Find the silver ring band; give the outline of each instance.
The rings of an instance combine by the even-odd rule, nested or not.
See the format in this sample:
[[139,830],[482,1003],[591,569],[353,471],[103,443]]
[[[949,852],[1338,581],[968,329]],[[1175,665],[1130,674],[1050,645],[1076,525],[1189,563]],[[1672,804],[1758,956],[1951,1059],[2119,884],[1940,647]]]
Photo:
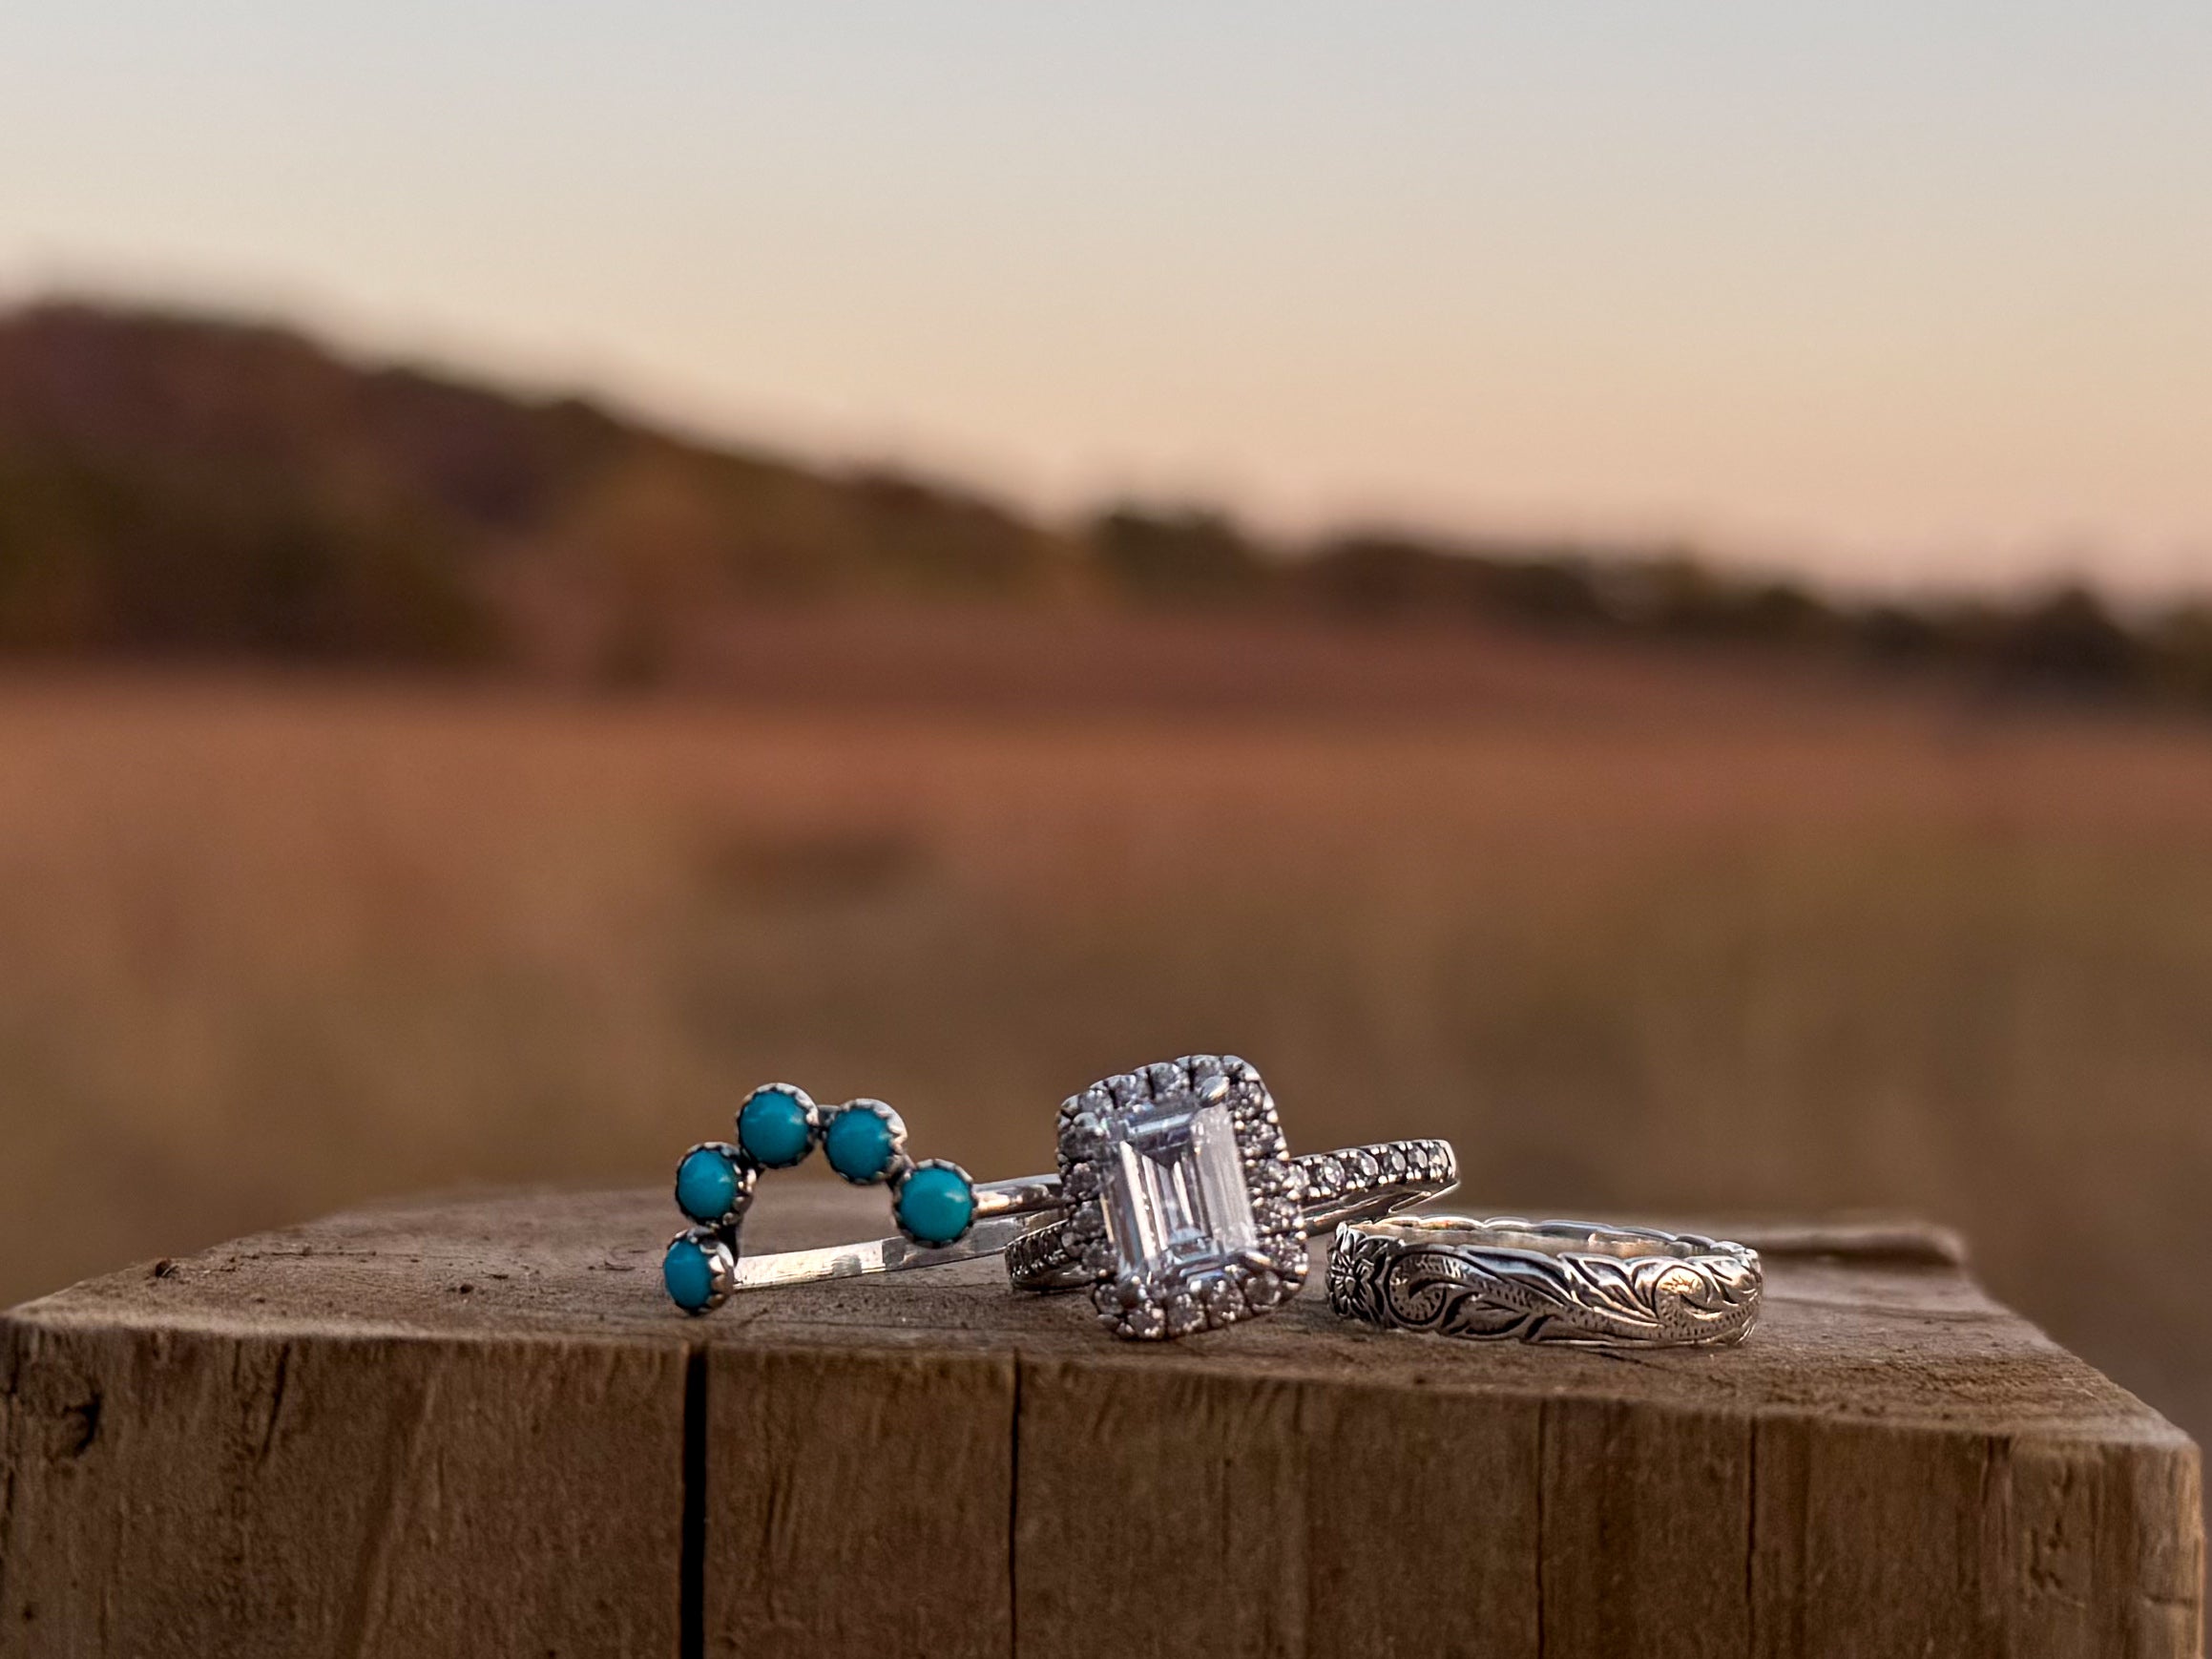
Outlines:
[[816,1249],[737,1256],[729,1271],[729,1292],[783,1287],[952,1263],[997,1254],[1038,1224],[1033,1218],[1038,1211],[1065,1209],[1057,1176],[1037,1176],[978,1185],[975,1188],[975,1220],[967,1234],[953,1244],[929,1247],[899,1235]]
[[[1450,1190],[1457,1179],[1455,1156],[1449,1141],[1427,1139],[1389,1142],[1295,1158],[1302,1222],[1309,1235],[1345,1222],[1382,1218]],[[1005,1247],[1010,1281],[1017,1291],[1047,1292],[1088,1288],[1098,1280],[1097,1263],[1084,1261],[1064,1217],[1030,1227]]]
[[1604,1347],[1716,1347],[1741,1342],[1757,1321],[1763,1285],[1760,1258],[1749,1247],[1697,1235],[1575,1222],[1434,1215],[1345,1224],[1332,1241],[1326,1278],[1330,1305],[1340,1315],[1377,1326],[1460,1337]]

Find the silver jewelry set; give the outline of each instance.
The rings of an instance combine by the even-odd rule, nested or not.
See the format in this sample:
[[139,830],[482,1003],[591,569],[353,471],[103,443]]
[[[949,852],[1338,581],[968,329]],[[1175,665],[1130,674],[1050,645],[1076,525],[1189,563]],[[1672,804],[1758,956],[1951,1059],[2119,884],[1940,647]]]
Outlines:
[[[1292,1155],[1273,1099],[1256,1068],[1236,1057],[1198,1055],[1105,1079],[1065,1101],[1058,1115],[1056,1173],[978,1185],[957,1164],[908,1156],[905,1122],[884,1102],[863,1099],[826,1107],[787,1082],[754,1089],[738,1110],[735,1140],[694,1145],[678,1165],[676,1202],[692,1226],[670,1242],[663,1258],[664,1289],[681,1311],[703,1315],[741,1292],[1004,1255],[1012,1288],[1022,1292],[1084,1292],[1105,1329],[1138,1341],[1175,1338],[1268,1314],[1299,1293],[1308,1274],[1308,1239],[1332,1234],[1325,1282],[1336,1313],[1373,1326],[1459,1337],[1603,1347],[1723,1347],[1742,1340],[1757,1320],[1763,1281],[1758,1253],[1740,1244],[1647,1228],[1401,1212],[1450,1191],[1457,1183],[1456,1154],[1446,1140],[1395,1141],[1323,1154]],[[817,1146],[843,1180],[887,1188],[896,1235],[828,1248],[746,1256],[740,1250],[741,1227],[762,1172],[801,1164]]]

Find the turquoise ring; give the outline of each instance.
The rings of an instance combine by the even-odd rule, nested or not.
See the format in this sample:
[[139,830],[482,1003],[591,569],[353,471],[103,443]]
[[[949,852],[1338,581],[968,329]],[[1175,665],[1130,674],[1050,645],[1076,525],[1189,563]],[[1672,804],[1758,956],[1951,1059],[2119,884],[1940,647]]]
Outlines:
[[[866,1097],[825,1107],[794,1083],[771,1082],[751,1090],[735,1114],[735,1140],[699,1143],[681,1155],[673,1188],[678,1209],[691,1225],[668,1243],[662,1258],[662,1286],[672,1302],[687,1314],[708,1313],[739,1290],[802,1283],[944,1263],[998,1253],[1031,1226],[1028,1216],[1065,1208],[1055,1175],[978,1185],[957,1163],[908,1157],[905,1121],[888,1103]],[[802,1165],[819,1146],[832,1170],[849,1184],[887,1186],[897,1236],[827,1249],[745,1256],[740,1250],[740,1232],[763,1171]]]

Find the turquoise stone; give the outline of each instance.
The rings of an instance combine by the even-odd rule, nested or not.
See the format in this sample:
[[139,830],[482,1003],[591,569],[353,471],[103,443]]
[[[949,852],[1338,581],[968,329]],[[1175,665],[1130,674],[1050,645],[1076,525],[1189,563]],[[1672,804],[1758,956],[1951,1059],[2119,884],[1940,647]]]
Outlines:
[[706,1311],[713,1299],[714,1282],[714,1261],[707,1249],[695,1239],[679,1237],[670,1245],[664,1256],[663,1270],[664,1285],[672,1300],[687,1312],[699,1313]]
[[956,1169],[932,1166],[915,1169],[901,1186],[896,1201],[896,1212],[903,1227],[914,1237],[928,1244],[940,1245],[955,1242],[968,1230],[975,1208],[975,1195],[970,1182]]
[[870,1183],[884,1178],[893,1158],[893,1138],[890,1124],[871,1109],[854,1108],[842,1111],[831,1119],[824,1138],[824,1152],[833,1169],[849,1180]]
[[741,1182],[736,1166],[726,1154],[715,1148],[701,1146],[691,1151],[681,1161],[677,1174],[676,1194],[680,1210],[692,1219],[707,1225],[722,1220],[737,1203]]
[[764,1167],[786,1167],[800,1163],[811,1148],[812,1141],[806,1107],[789,1092],[780,1089],[767,1089],[756,1093],[742,1105],[738,1118],[738,1140],[743,1150]]

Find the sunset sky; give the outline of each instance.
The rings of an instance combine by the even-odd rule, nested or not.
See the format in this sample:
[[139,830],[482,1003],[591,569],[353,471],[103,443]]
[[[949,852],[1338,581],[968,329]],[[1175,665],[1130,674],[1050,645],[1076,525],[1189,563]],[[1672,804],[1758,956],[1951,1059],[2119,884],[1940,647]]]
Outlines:
[[1982,581],[2083,568],[2124,587],[2212,586],[2212,8],[2202,0],[1804,7],[1464,4],[767,5],[385,0],[374,7],[253,0],[16,0],[0,10],[0,292],[87,288],[281,313],[358,342],[537,382],[581,382],[706,430],[837,456],[894,457],[1065,510],[1119,491],[1219,502],[1285,529],[1375,516],[1443,528],[1684,536],[1750,561],[1792,561],[1849,582]]

